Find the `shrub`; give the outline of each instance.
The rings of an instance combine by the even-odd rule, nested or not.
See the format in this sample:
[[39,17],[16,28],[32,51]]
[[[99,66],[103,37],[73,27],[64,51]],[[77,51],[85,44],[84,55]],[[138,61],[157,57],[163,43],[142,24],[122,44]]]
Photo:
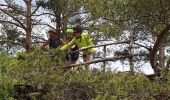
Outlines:
[[135,100],[137,99],[142,100],[153,99],[158,99],[161,97],[169,98],[170,88],[170,80],[165,83],[152,82],[142,75],[133,75],[126,73],[113,73],[112,71],[108,71],[104,73],[99,70],[69,70],[66,71],[64,68],[64,59],[65,55],[59,53],[59,49],[54,51],[50,57],[48,53],[45,53],[40,50],[37,50],[31,54],[27,55],[25,60],[19,60],[4,53],[0,55],[1,56],[0,61],[0,99],[13,99],[13,95],[14,85],[27,85],[36,87],[40,93],[38,97],[34,97],[35,100],[42,99],[47,100],[51,99],[52,100],[93,100],[122,100],[120,99]]

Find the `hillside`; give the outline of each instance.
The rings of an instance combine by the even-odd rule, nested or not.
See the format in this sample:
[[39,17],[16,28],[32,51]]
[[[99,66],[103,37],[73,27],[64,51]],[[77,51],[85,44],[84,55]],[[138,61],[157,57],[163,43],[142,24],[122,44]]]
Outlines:
[[[152,81],[145,77],[145,75],[138,75],[140,74],[133,75],[129,73],[124,72],[120,73],[115,73],[109,70],[104,73],[97,69],[85,70],[81,68],[74,70],[69,70],[64,68],[64,64],[62,61],[62,56],[52,57],[45,53],[38,50],[30,55],[26,55],[26,59],[18,59],[11,57],[5,53],[0,55],[1,56],[0,61],[0,96],[1,100],[14,100],[15,97],[18,100],[170,100],[170,81],[158,78]],[[170,79],[170,77],[167,78]]]

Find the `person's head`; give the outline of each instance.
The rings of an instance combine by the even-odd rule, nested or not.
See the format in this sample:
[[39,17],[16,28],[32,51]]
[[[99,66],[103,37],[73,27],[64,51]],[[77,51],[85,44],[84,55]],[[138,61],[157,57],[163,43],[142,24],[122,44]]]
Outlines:
[[57,33],[53,30],[49,30],[48,32],[49,34],[49,38],[53,39],[57,37]]
[[73,26],[74,36],[76,37],[80,37],[82,33],[83,29],[79,26],[75,26],[74,28]]
[[73,38],[73,36],[74,32],[72,28],[68,28],[66,31],[66,33],[68,37],[69,38]]

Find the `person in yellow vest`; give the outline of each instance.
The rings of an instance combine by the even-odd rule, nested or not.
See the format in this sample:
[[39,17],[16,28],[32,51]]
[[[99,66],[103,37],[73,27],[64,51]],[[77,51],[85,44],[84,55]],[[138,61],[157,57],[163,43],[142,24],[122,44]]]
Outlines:
[[79,26],[75,26],[77,27],[73,27],[73,39],[67,44],[61,47],[61,50],[66,51],[74,45],[77,45],[79,47],[79,51],[81,51],[81,49],[83,53],[83,61],[85,62],[89,62],[93,60],[93,54],[96,50],[95,48],[91,48],[83,50],[82,49],[87,48],[87,47],[94,46],[92,39],[91,39],[89,34],[88,33],[84,33],[81,31],[83,31],[81,27]]
[[[77,61],[79,57],[79,52],[75,52],[79,50],[78,46],[77,45],[73,45],[67,52],[66,57],[67,62],[70,64],[76,64]],[[66,41],[67,41],[68,44],[74,37],[73,34],[73,29],[69,29],[69,27],[66,31],[67,37]]]

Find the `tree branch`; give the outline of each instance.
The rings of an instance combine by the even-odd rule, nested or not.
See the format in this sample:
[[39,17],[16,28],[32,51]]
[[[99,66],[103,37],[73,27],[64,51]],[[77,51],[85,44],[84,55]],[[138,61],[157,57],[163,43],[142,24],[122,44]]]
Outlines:
[[9,5],[1,4],[0,3],[1,8],[2,6],[7,7]]
[[135,44],[148,50],[148,51],[152,51],[150,50],[152,49],[145,46],[138,43],[133,43]]
[[86,62],[78,64],[74,64],[64,67],[67,69],[72,68],[78,66],[87,65],[91,64],[96,63],[107,61],[115,61],[119,59],[123,59],[132,57],[132,55],[127,55],[127,56],[113,57],[102,59],[98,60],[94,60],[90,62]]
[[19,24],[9,21],[0,20],[0,23],[8,23],[22,28]]
[[50,28],[55,30],[56,29],[52,26],[46,23],[42,23],[36,24],[35,23],[32,25],[44,25],[50,27]]
[[[44,41],[46,41],[46,39],[36,36],[31,36],[31,37],[36,39],[40,39]],[[19,35],[26,36],[26,34],[25,34],[21,34]]]
[[28,3],[27,0],[23,0],[25,3],[26,5]]
[[[16,10],[15,6],[6,1],[7,5],[2,4],[4,5],[2,6],[6,6],[8,10],[10,8],[14,10],[12,11],[16,11],[20,14],[24,16],[25,16],[24,13],[21,13],[17,10]],[[15,3],[14,2],[14,4],[15,4]]]
[[31,16],[36,16],[47,15],[56,16],[54,14],[50,13],[40,13],[42,14],[33,15]]
[[25,48],[25,45],[23,44],[12,41],[6,40],[0,40],[0,44],[9,43],[16,45],[17,45],[21,46]]
[[31,42],[34,44],[45,43],[42,41],[37,41],[35,42]]
[[41,5],[38,5],[34,11],[32,12],[31,16],[33,16],[39,8]]
[[10,14],[6,11],[2,9],[0,9],[0,10],[6,14],[10,17],[14,19],[14,20],[20,24],[23,29],[26,29],[26,27],[16,18],[12,15]]

